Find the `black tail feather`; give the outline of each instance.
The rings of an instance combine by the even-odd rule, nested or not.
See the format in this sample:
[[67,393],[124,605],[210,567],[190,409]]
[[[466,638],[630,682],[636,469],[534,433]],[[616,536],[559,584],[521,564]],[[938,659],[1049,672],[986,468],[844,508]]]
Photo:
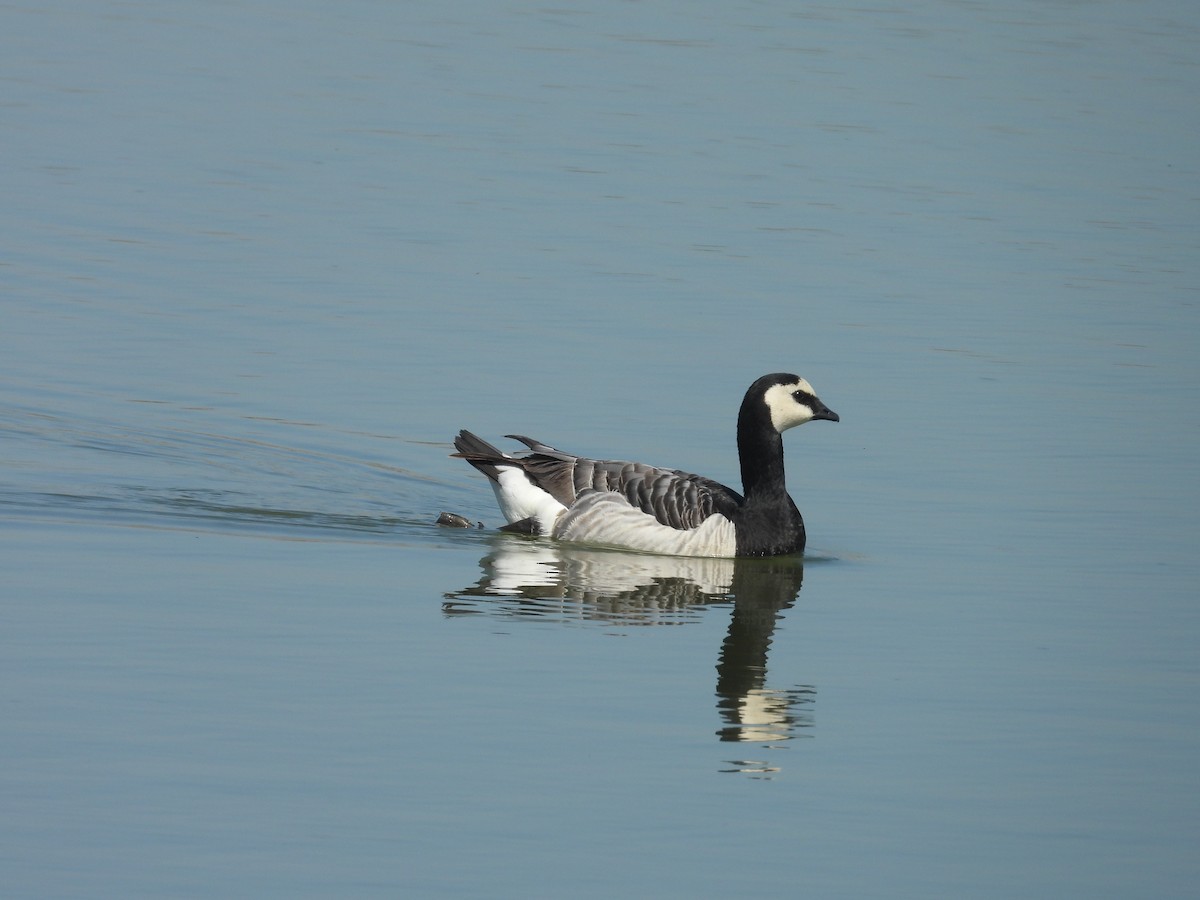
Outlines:
[[498,462],[510,459],[497,448],[471,432],[463,429],[454,440],[454,444],[458,452],[451,454],[452,457],[464,459],[490,479],[494,481],[498,480],[499,474]]

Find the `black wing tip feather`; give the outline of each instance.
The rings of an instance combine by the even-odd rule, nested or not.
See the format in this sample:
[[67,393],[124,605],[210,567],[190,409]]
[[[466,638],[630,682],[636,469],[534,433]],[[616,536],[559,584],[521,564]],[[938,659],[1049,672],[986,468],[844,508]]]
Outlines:
[[514,434],[509,434],[504,437],[518,441],[535,453],[540,453],[552,455],[557,455],[572,456],[572,454],[565,454],[560,450],[530,437],[524,435]]

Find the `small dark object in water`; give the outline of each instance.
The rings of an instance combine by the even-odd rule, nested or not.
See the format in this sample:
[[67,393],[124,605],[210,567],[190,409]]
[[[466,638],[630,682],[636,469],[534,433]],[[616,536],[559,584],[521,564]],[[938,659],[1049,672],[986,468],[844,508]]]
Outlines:
[[[473,527],[471,521],[465,517],[457,514],[446,512],[442,512],[439,516],[436,524],[443,526],[463,528],[469,528]],[[480,529],[484,528],[481,521],[476,525]]]

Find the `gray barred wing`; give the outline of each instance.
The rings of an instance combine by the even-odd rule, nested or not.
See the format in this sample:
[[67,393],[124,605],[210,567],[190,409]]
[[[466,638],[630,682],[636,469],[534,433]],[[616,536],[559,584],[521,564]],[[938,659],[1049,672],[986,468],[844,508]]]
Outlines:
[[620,494],[634,507],[654,517],[660,523],[679,530],[692,530],[715,512],[729,517],[741,504],[742,498],[735,491],[713,480],[678,470],[670,470],[638,463],[590,459],[573,455],[520,435],[508,435],[529,447],[533,452],[520,459],[521,467],[537,484],[568,508],[581,493],[591,490]]

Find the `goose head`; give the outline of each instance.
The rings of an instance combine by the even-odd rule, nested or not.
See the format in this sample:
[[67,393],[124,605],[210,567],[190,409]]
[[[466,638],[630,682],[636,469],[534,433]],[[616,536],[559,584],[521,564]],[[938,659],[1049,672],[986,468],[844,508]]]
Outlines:
[[841,420],[838,414],[829,408],[819,399],[808,381],[795,375],[781,373],[762,377],[756,384],[763,402],[768,410],[772,426],[779,433],[809,421],[819,419],[837,422]]

